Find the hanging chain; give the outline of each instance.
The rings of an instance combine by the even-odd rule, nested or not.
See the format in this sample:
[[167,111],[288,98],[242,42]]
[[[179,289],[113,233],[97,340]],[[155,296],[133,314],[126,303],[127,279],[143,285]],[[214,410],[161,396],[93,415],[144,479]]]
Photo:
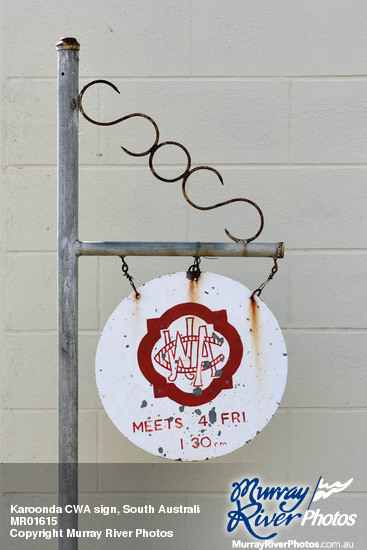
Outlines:
[[138,297],[139,299],[140,295],[135,286],[133,277],[128,273],[128,266],[123,256],[120,256],[120,257],[122,261],[122,268],[121,268],[124,275],[128,280],[134,291],[136,296],[137,299]]
[[270,280],[272,280],[276,273],[277,273],[278,269],[277,259],[275,257],[274,260],[274,264],[268,277],[256,290],[254,290],[250,297],[251,302],[252,301],[254,300],[254,296],[257,295],[259,298],[264,288]]
[[201,275],[201,271],[199,265],[201,261],[200,257],[195,257],[194,262],[189,268],[186,274],[186,276],[189,280],[193,281],[197,281]]

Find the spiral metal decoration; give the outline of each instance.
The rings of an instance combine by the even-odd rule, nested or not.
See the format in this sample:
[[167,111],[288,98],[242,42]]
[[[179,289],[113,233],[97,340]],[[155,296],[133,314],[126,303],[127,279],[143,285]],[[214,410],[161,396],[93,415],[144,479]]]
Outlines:
[[[225,228],[225,232],[229,238],[236,242],[245,244],[255,240],[262,232],[264,225],[264,217],[262,211],[258,205],[250,199],[244,198],[235,198],[208,206],[201,206],[193,202],[187,195],[186,187],[188,180],[193,173],[202,170],[208,170],[215,174],[222,185],[225,184],[219,171],[214,168],[207,166],[198,166],[191,169],[191,157],[189,152],[186,147],[179,143],[174,141],[166,141],[159,143],[159,129],[155,121],[150,117],[142,113],[133,113],[112,121],[106,122],[97,121],[88,116],[85,112],[82,103],[83,96],[87,89],[98,84],[105,84],[109,86],[118,93],[120,93],[117,87],[107,80],[94,80],[86,85],[81,91],[78,97],[78,104],[81,114],[90,122],[99,126],[111,126],[125,121],[132,118],[140,117],[146,119],[153,125],[155,132],[155,138],[154,142],[148,150],[141,152],[133,152],[121,146],[124,152],[131,156],[138,157],[149,155],[149,166],[152,173],[157,179],[166,182],[174,182],[182,180],[182,192],[185,199],[192,207],[201,210],[211,210],[236,202],[246,202],[256,209],[260,218],[260,223],[258,231],[252,236],[245,239],[237,238]],[[168,145],[174,145],[183,150],[187,158],[187,162],[185,170],[178,176],[173,178],[165,178],[158,174],[154,167],[154,156],[159,149]]]

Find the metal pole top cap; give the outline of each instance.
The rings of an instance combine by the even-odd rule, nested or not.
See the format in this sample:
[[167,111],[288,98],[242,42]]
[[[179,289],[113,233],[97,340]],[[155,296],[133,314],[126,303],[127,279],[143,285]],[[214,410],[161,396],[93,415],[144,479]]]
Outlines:
[[80,49],[80,45],[76,39],[77,38],[71,37],[64,37],[59,40],[56,45],[57,50],[78,50]]

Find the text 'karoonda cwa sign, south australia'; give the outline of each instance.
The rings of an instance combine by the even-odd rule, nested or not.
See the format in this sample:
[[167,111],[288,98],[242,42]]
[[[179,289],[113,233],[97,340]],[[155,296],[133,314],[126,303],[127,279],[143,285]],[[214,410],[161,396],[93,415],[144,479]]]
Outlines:
[[285,387],[287,372],[287,352],[282,334],[274,315],[258,297],[250,301],[251,292],[243,285],[226,277],[210,273],[202,273],[198,281],[187,280],[186,273],[177,273],[152,280],[139,289],[141,296],[137,299],[134,293],[120,303],[109,319],[103,331],[98,347],[96,361],[96,374],[98,390],[106,412],[119,430],[136,445],[155,455],[176,460],[201,460],[226,454],[240,447],[252,439],[269,421],[277,409]]

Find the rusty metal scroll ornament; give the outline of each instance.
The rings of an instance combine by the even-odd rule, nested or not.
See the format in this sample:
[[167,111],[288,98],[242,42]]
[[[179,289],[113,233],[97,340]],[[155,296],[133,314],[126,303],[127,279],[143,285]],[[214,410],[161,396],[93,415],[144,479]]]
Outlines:
[[[237,238],[225,228],[225,232],[230,239],[236,242],[245,244],[255,240],[262,232],[264,225],[264,216],[259,206],[254,202],[246,198],[235,198],[212,205],[208,206],[200,206],[192,201],[187,195],[186,186],[188,180],[192,174],[198,171],[205,170],[213,172],[217,177],[222,185],[224,184],[221,174],[214,168],[207,166],[198,166],[191,169],[191,157],[189,151],[180,143],[173,141],[167,141],[159,143],[159,129],[155,121],[150,117],[142,113],[133,113],[112,121],[106,122],[97,121],[88,116],[85,112],[82,103],[83,96],[86,90],[94,85],[101,84],[105,84],[109,86],[118,93],[120,93],[117,87],[107,80],[96,80],[87,84],[81,91],[78,97],[78,103],[81,114],[91,123],[101,126],[111,126],[127,120],[133,118],[141,117],[147,120],[153,125],[155,132],[155,139],[150,148],[142,152],[133,152],[124,147],[120,147],[129,155],[139,157],[149,155],[149,166],[152,173],[157,179],[166,182],[175,182],[182,179],[182,192],[185,199],[190,205],[199,210],[211,210],[236,202],[246,202],[256,209],[260,218],[260,223],[258,231],[252,236],[245,239]],[[175,145],[184,151],[187,157],[187,164],[185,170],[178,176],[174,178],[164,178],[157,173],[154,167],[154,156],[159,149],[168,145]]]

